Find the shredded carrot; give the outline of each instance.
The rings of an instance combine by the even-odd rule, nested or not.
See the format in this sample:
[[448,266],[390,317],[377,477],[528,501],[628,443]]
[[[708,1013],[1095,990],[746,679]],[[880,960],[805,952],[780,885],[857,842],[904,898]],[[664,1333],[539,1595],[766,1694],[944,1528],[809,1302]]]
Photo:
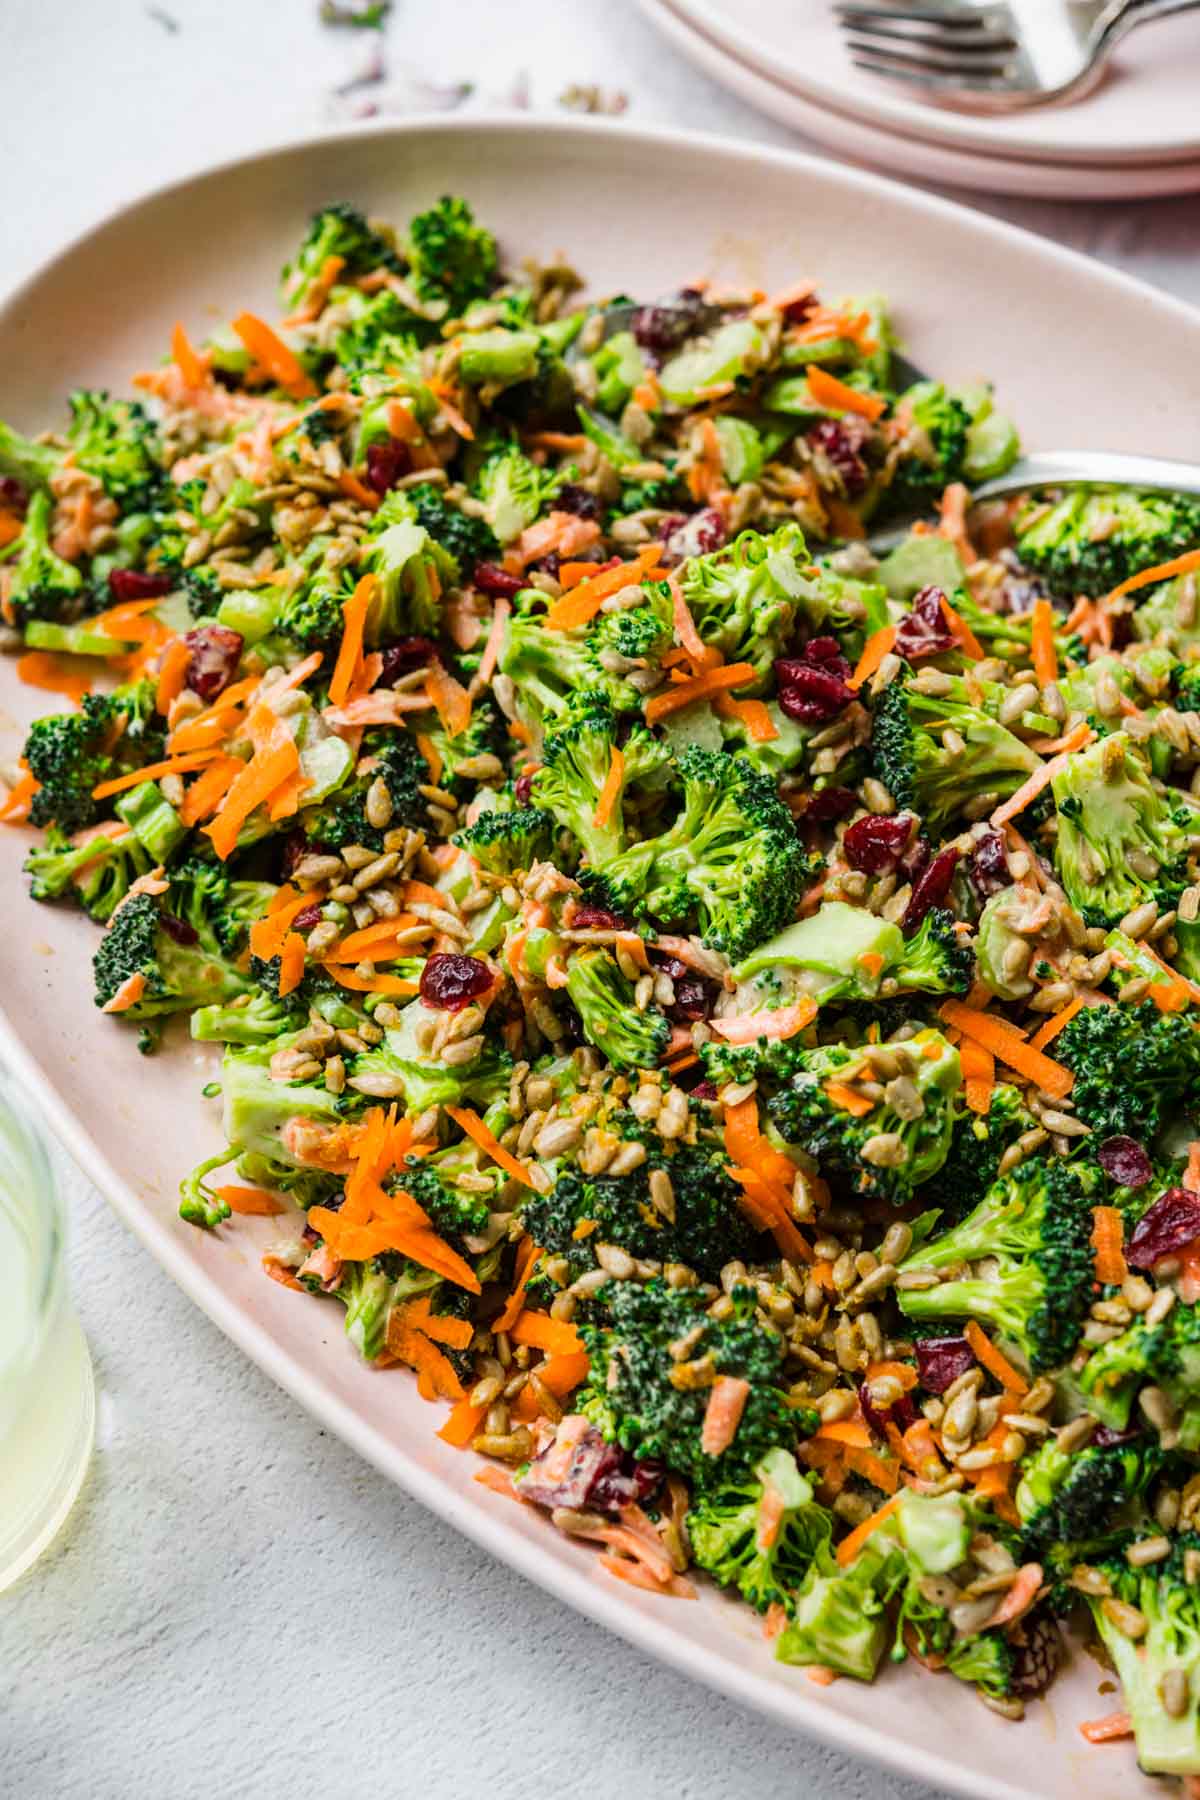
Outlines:
[[23,520],[11,511],[4,509],[0,511],[0,549],[13,542],[20,536],[23,529]]
[[[314,673],[321,668],[324,659],[321,652],[315,651],[282,675],[271,690],[274,696],[295,689],[301,685]],[[228,694],[234,690],[227,690]]]
[[1116,1711],[1107,1715],[1082,1723],[1079,1727],[1080,1734],[1090,1743],[1097,1744],[1127,1738],[1133,1736],[1133,1724],[1129,1714],[1122,1711]]
[[510,1334],[515,1342],[537,1348],[554,1355],[577,1354],[583,1347],[583,1342],[576,1327],[570,1323],[553,1318],[548,1314],[531,1310],[523,1310],[510,1328]]
[[744,726],[751,742],[758,743],[770,742],[780,735],[764,702],[753,698],[739,698],[726,693],[716,695],[713,703],[719,717],[739,719]]
[[1193,550],[1162,564],[1157,565],[1127,579],[1114,588],[1106,598],[1111,602],[1143,587],[1181,575],[1200,570],[1200,550]]
[[855,1446],[869,1449],[873,1443],[872,1432],[862,1420],[846,1419],[821,1425],[815,1435],[818,1440],[831,1442],[846,1446]]
[[555,1396],[561,1398],[572,1392],[589,1374],[590,1365],[586,1349],[555,1354],[547,1358],[536,1370],[539,1381]]
[[526,1187],[532,1187],[533,1183],[528,1168],[502,1146],[481,1118],[470,1109],[447,1106],[445,1110],[469,1138],[513,1178]]
[[324,889],[302,892],[284,885],[276,893],[265,917],[257,920],[251,925],[249,936],[250,949],[255,956],[268,961],[280,952],[284,938],[296,917],[310,905],[321,901],[324,896]]
[[391,997],[411,997],[419,991],[419,982],[400,977],[378,973],[369,978],[361,976],[355,972],[327,962],[323,965],[332,979],[345,989],[355,992],[378,994]]
[[227,1185],[215,1190],[235,1214],[258,1216],[276,1216],[285,1213],[289,1208],[275,1195],[261,1188]]
[[1086,1001],[1081,997],[1076,996],[1060,1012],[1046,1020],[1030,1041],[1031,1048],[1041,1052],[1055,1038],[1086,1005]]
[[470,693],[437,662],[430,664],[427,676],[428,692],[443,726],[449,735],[457,736],[466,731],[470,723],[472,704]]
[[1123,1251],[1123,1218],[1118,1208],[1107,1206],[1097,1206],[1092,1209],[1093,1228],[1091,1240],[1095,1253],[1095,1277],[1101,1284],[1118,1286],[1126,1279],[1127,1269]]
[[374,512],[380,504],[380,496],[371,489],[356,475],[352,471],[344,470],[338,477],[338,487],[346,497]]
[[1028,1382],[991,1341],[977,1321],[971,1320],[965,1324],[963,1334],[980,1364],[999,1381],[1005,1389],[1017,1395],[1021,1395],[1028,1391]]
[[867,639],[849,684],[854,689],[860,689],[877,670],[894,645],[896,634],[896,626],[888,625],[877,630]]
[[172,703],[184,689],[191,660],[191,651],[184,639],[178,638],[171,643],[164,654],[159,671],[156,693],[156,710],[165,716],[168,712]]
[[1070,1092],[1075,1078],[1069,1070],[1026,1042],[1015,1029],[1003,1021],[955,1000],[947,1000],[939,1010],[943,1021],[988,1049],[998,1061],[1015,1070],[1044,1091],[1060,1099]]
[[782,1040],[793,1036],[808,1025],[817,1014],[817,1003],[806,995],[802,1000],[780,1009],[724,1018],[714,1017],[710,1022],[712,1029],[729,1043],[750,1043],[762,1038]]
[[959,1049],[962,1069],[964,1098],[968,1109],[980,1115],[985,1115],[989,1112],[995,1084],[995,1059],[991,1051],[969,1037],[960,1044]]
[[718,1457],[727,1449],[736,1435],[751,1390],[749,1382],[745,1379],[722,1374],[717,1376],[710,1390],[701,1430],[700,1447],[705,1455]]
[[755,679],[755,671],[750,663],[737,663],[706,670],[702,675],[681,682],[667,692],[654,695],[646,701],[644,710],[647,723],[654,724],[664,717],[693,703]]
[[288,1289],[299,1292],[306,1291],[293,1272],[277,1255],[267,1254],[261,1258],[261,1265],[264,1272],[269,1278]]
[[696,501],[707,501],[722,488],[723,467],[720,441],[714,422],[709,416],[701,420],[699,428],[701,449],[688,471],[687,481],[690,495]]
[[622,789],[624,780],[625,760],[623,751],[614,744],[612,748],[609,768],[596,805],[592,823],[596,829],[603,829],[609,822]]
[[9,790],[0,806],[0,821],[15,823],[24,822],[28,817],[30,803],[42,784],[26,769]]
[[1192,1141],[1189,1145],[1189,1150],[1183,1184],[1190,1192],[1200,1192],[1200,1141]]
[[862,392],[847,385],[819,366],[810,364],[805,367],[805,377],[810,395],[818,406],[858,414],[873,422],[881,417],[886,409],[886,402],[880,397]]
[[109,1001],[104,1004],[101,1010],[107,1013],[118,1013],[128,1010],[140,1000],[146,988],[146,977],[140,972],[135,972],[126,978]]
[[871,1535],[891,1514],[900,1502],[898,1493],[850,1532],[836,1548],[836,1559],[840,1567],[848,1567],[855,1559]]
[[894,1495],[899,1487],[900,1477],[900,1465],[896,1460],[882,1457],[872,1449],[848,1446],[845,1451],[844,1460],[847,1467],[887,1494]]
[[719,661],[719,653],[708,648],[702,640],[686,602],[678,576],[672,571],[667,577],[672,603],[673,623],[675,634],[680,644],[692,659],[695,673],[699,673],[714,658]]
[[17,662],[17,674],[22,683],[46,691],[61,694],[78,702],[92,690],[91,672],[82,659],[69,658],[58,653],[41,650],[24,652]]
[[171,335],[172,358],[179,370],[185,386],[195,390],[205,385],[209,378],[209,360],[194,349],[182,323],[177,321]]
[[990,823],[997,829],[1022,813],[1063,768],[1067,766],[1069,756],[1093,740],[1095,732],[1084,720],[1062,739],[1060,752],[1037,769],[1018,790],[998,807],[991,816]]
[[489,683],[496,667],[507,621],[511,613],[511,604],[502,598],[496,601],[491,624],[479,665],[473,679],[473,685],[481,689]]
[[453,1409],[436,1435],[445,1442],[456,1448],[466,1448],[480,1430],[488,1410],[487,1404],[474,1404],[468,1399],[462,1399]]
[[556,600],[547,612],[544,623],[551,630],[573,629],[588,622],[599,610],[604,601],[625,586],[639,583],[661,559],[663,546],[657,543],[640,552],[632,561],[606,570],[579,585]]
[[187,755],[168,758],[103,782],[93,788],[93,798],[102,799],[150,780],[156,780],[165,775],[191,773],[212,761],[215,751],[198,751]]
[[940,608],[947,625],[966,653],[972,658],[982,661],[985,655],[983,647],[971,629],[952,606],[943,594],[940,600]]
[[235,848],[239,831],[256,807],[266,801],[297,767],[299,758],[295,742],[290,738],[275,750],[256,754],[232,783],[211,823],[202,828],[219,856],[225,861]]
[[285,936],[280,952],[280,963],[278,983],[278,991],[281,999],[299,987],[304,975],[306,948],[305,941],[298,933],[290,932]]
[[349,694],[362,657],[365,623],[376,584],[375,575],[367,574],[358,581],[351,596],[342,604],[343,632],[329,690],[329,698],[333,705],[341,705]]
[[[822,1687],[832,1686],[839,1678],[838,1673],[827,1665],[817,1664],[808,1664],[804,1671],[806,1677],[812,1684]],[[783,1617],[786,1622],[786,1612]]]
[[427,734],[417,733],[414,739],[429,768],[431,785],[439,785],[443,767],[442,759],[433,741]]
[[256,362],[271,376],[272,380],[295,399],[315,397],[316,388],[291,350],[263,320],[248,312],[242,312],[232,320],[232,328]]
[[1031,641],[1033,669],[1039,685],[1045,687],[1058,679],[1058,665],[1054,634],[1054,616],[1050,601],[1044,598],[1036,600],[1032,610]]
[[288,326],[310,323],[318,318],[338,277],[345,265],[345,258],[337,255],[329,255],[324,258],[319,272],[308,284],[304,292],[301,305],[285,322]]
[[502,1312],[492,1324],[493,1331],[508,1331],[522,1312],[525,1290],[540,1252],[532,1239],[527,1236],[522,1241],[517,1252],[515,1273],[516,1277],[514,1288]]
[[823,1084],[824,1092],[833,1105],[855,1117],[862,1117],[872,1111],[874,1102],[848,1085],[837,1081],[828,1081]]

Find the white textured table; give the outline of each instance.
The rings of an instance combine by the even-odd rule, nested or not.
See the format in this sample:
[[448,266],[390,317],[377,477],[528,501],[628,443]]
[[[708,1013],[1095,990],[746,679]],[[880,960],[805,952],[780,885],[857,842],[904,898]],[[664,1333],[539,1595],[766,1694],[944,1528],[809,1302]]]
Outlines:
[[[926,1791],[850,1763],[689,1684],[571,1614],[440,1524],[333,1441],[222,1338],[113,1219],[84,1176],[70,1170],[73,1281],[102,1388],[101,1445],[86,1491],[59,1545],[0,1605],[0,1794],[22,1800],[354,1800],[369,1794],[453,1797],[477,1787],[515,1800],[553,1788],[589,1800],[648,1792],[681,1800],[771,1800],[796,1793],[817,1800],[930,1800]],[[140,190],[211,161],[329,120],[328,89],[362,62],[370,46],[358,35],[320,30],[313,0],[162,0],[175,32],[141,0],[5,0],[0,68],[0,167],[5,171],[0,287],[15,281],[79,229]],[[627,91],[632,118],[705,128],[776,143],[799,142],[722,93],[667,50],[626,0],[401,0],[387,38],[389,106],[407,76],[478,82],[471,106],[508,100],[523,70],[534,108],[548,108],[569,81]],[[1199,200],[1088,206],[974,201],[1200,302]]]

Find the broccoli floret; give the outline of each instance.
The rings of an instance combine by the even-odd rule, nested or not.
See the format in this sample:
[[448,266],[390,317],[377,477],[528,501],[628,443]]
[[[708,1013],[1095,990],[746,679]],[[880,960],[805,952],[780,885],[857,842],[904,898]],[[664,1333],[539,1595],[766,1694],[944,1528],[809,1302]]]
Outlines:
[[1125,490],[1079,488],[1054,501],[1038,495],[1029,500],[1016,520],[1016,550],[1023,564],[1042,575],[1054,592],[1070,599],[1082,593],[1098,599],[1128,578],[1178,555],[1200,541],[1200,500]]
[[180,571],[179,581],[186,594],[188,609],[193,619],[214,618],[226,594],[218,578],[211,569],[201,566]]
[[[431,326],[386,289],[368,296],[353,288],[336,287],[330,300],[349,321],[333,337],[333,353],[347,376],[351,390],[369,397],[362,413],[355,448],[360,455],[374,436],[385,435],[387,417],[386,400],[401,394],[422,423],[433,414],[434,399],[422,382],[421,342],[430,335]],[[377,396],[376,389],[386,382],[387,396]]]
[[476,224],[470,206],[461,198],[445,196],[430,209],[414,217],[409,224],[406,247],[409,263],[409,276],[420,299],[431,302],[444,302],[448,316],[460,316],[471,302],[486,297],[495,282],[498,266],[497,244],[491,232]]
[[1021,1555],[1026,1560],[1042,1561],[1052,1547],[1088,1544],[1100,1531],[1112,1532],[1123,1511],[1139,1501],[1162,1467],[1162,1453],[1158,1444],[1149,1440],[1105,1445],[1087,1445],[1076,1453],[1064,1452],[1051,1437],[1023,1464],[1014,1502],[1021,1521]]
[[[962,679],[954,679],[950,694],[931,695],[914,686],[911,676],[902,676],[889,683],[875,715],[871,749],[875,772],[901,808],[913,808],[933,834],[941,834],[969,801],[985,793],[995,795],[997,804],[1015,792],[1042,763],[1036,752],[968,698]],[[965,746],[961,751],[946,749],[942,736],[947,728],[953,728]]]
[[1091,1300],[1094,1275],[1091,1209],[1072,1168],[1058,1161],[1029,1161],[994,1183],[978,1206],[961,1223],[915,1249],[901,1268],[951,1272],[963,1263],[985,1265],[967,1276],[954,1275],[927,1289],[902,1289],[896,1297],[905,1315],[919,1321],[972,1318],[992,1327],[1016,1348],[1035,1371],[1062,1365],[1075,1350]]
[[634,1004],[634,987],[623,974],[614,957],[605,950],[577,952],[568,965],[566,992],[579,1013],[585,1039],[599,1049],[615,1067],[655,1069],[665,1054],[671,1026],[663,1014],[653,1007],[639,1013]]
[[201,1006],[190,1017],[190,1035],[198,1042],[218,1042],[241,1045],[255,1045],[268,1043],[291,1030],[299,1029],[304,1021],[303,1008],[296,1005],[292,997],[282,1001],[261,988],[253,993],[240,995],[231,1002]]
[[994,1699],[1004,1699],[1012,1694],[1016,1660],[1013,1649],[1001,1629],[979,1632],[972,1636],[952,1642],[946,1653],[946,1668],[959,1679],[974,1685],[985,1695]]
[[399,260],[392,242],[371,227],[361,213],[348,204],[340,203],[325,207],[313,214],[307,231],[294,255],[281,271],[280,293],[283,304],[290,312],[301,305],[312,282],[322,275],[328,258],[340,258],[339,278],[346,281],[379,268],[399,270]]
[[1160,1126],[1180,1109],[1192,1113],[1200,1102],[1200,1036],[1183,1013],[1162,1013],[1148,999],[1140,1004],[1083,1008],[1061,1033],[1055,1044],[1055,1057],[1075,1074],[1072,1095],[1077,1115],[1091,1128],[1097,1142],[1114,1135],[1129,1135],[1146,1144],[1153,1140]]
[[664,604],[662,597],[666,591],[663,583],[643,585],[644,603],[612,612],[599,614],[589,636],[589,645],[602,666],[624,674],[627,666],[658,668],[664,653],[672,646],[673,634],[669,603]]
[[793,1611],[796,1594],[814,1563],[825,1560],[833,1531],[830,1515],[815,1501],[811,1482],[801,1474],[792,1455],[781,1447],[768,1452],[747,1481],[703,1493],[687,1512],[687,1528],[694,1562],[723,1586],[736,1588],[750,1605],[764,1614],[772,1604]]
[[791,1618],[775,1640],[776,1660],[793,1665],[821,1665],[861,1681],[873,1681],[887,1645],[888,1631],[885,1604],[880,1593],[895,1552],[894,1541],[887,1532],[875,1531],[848,1569],[840,1570],[830,1557],[815,1559],[794,1602]]
[[933,909],[908,941],[898,925],[866,910],[830,900],[746,957],[733,971],[736,982],[749,985],[749,997],[757,1006],[777,1006],[784,994],[804,993],[824,1006],[836,1001],[875,1000],[885,979],[901,992],[963,992],[969,984],[973,967],[970,949],[958,942],[949,912]]
[[956,1119],[948,1155],[937,1177],[934,1197],[945,1218],[955,1222],[969,1212],[995,1180],[1004,1151],[1024,1133],[1039,1123],[1025,1105],[1019,1090],[1003,1081],[993,1087],[988,1113],[982,1116],[967,1109]]
[[865,1052],[838,1043],[795,1052],[795,1070],[769,1102],[769,1112],[785,1138],[802,1146],[824,1166],[843,1174],[858,1193],[875,1194],[897,1203],[910,1199],[913,1189],[937,1174],[949,1152],[962,1081],[959,1054],[936,1030],[926,1029],[895,1050],[910,1052],[906,1060],[920,1101],[920,1112],[906,1101],[902,1114],[886,1095],[868,1105],[853,1100],[858,1091],[851,1086],[868,1066]]
[[1183,1304],[1174,1306],[1166,1319],[1152,1325],[1142,1316],[1119,1335],[1092,1351],[1079,1379],[1090,1409],[1109,1427],[1124,1432],[1130,1421],[1134,1400],[1143,1383],[1152,1383],[1161,1389],[1173,1414],[1172,1437],[1186,1452],[1200,1450],[1200,1313],[1195,1306]]
[[549,507],[562,484],[562,478],[558,473],[535,465],[514,443],[495,450],[484,460],[476,479],[475,490],[484,507],[487,522],[501,546],[510,543]]
[[738,960],[789,923],[804,887],[817,866],[803,848],[791,817],[771,781],[738,756],[687,745],[676,764],[684,788],[682,810],[666,833],[632,846],[605,866],[597,880],[617,911],[635,910],[669,927],[695,921],[707,945]]
[[284,1170],[306,1171],[300,1134],[288,1128],[292,1120],[330,1133],[342,1122],[343,1109],[337,1098],[317,1082],[275,1080],[271,1074],[271,1062],[276,1053],[291,1046],[295,1033],[289,1033],[264,1043],[226,1048],[222,1062],[223,1130],[236,1155],[262,1158]]
[[945,487],[961,478],[971,417],[961,399],[936,381],[922,381],[907,389],[896,403],[896,411],[906,411],[912,419],[907,441],[914,446],[898,462],[888,494],[889,500],[906,505],[927,505],[941,494]]
[[[581,1330],[590,1361],[590,1381],[577,1404],[607,1438],[641,1459],[657,1456],[691,1480],[696,1491],[745,1479],[770,1449],[793,1447],[799,1434],[812,1431],[815,1416],[809,1411],[792,1412],[779,1386],[782,1342],[756,1322],[753,1291],[735,1288],[731,1315],[716,1321],[708,1314],[704,1297],[691,1290],[672,1290],[656,1277],[650,1281],[609,1283],[581,1309]],[[711,1388],[677,1385],[680,1364],[671,1354],[671,1346],[687,1336],[689,1364],[749,1383],[749,1392],[731,1443],[716,1457],[703,1450],[701,1439]]]
[[611,673],[599,658],[593,637],[581,630],[553,631],[546,628],[544,614],[514,612],[507,621],[498,660],[499,671],[512,685],[512,706],[520,720],[538,739],[582,692],[601,689],[615,710],[622,713],[641,713],[644,696],[623,676]]
[[[1191,660],[1200,646],[1200,623],[1196,616],[1192,574],[1186,573],[1146,589],[1139,605],[1134,610],[1131,621],[1135,639],[1149,644],[1161,654],[1176,654]],[[1178,703],[1180,710],[1194,709],[1194,700],[1181,697]]]
[[441,760],[439,784],[461,800],[471,795],[479,783],[494,780],[494,776],[483,776],[469,772],[476,759],[489,754],[503,761],[512,742],[505,737],[500,716],[489,700],[483,699],[473,706],[469,723],[464,731],[457,733],[448,732],[436,714],[418,715],[411,722],[412,731],[428,737]]
[[453,557],[436,542],[424,528],[405,515],[407,509],[388,500],[379,508],[366,543],[366,566],[377,578],[367,617],[366,638],[374,646],[408,636],[437,637],[441,623],[441,601],[444,590],[458,580],[458,566]]
[[1058,819],[1054,864],[1068,896],[1090,926],[1112,925],[1148,898],[1156,898],[1167,908],[1187,883],[1187,834],[1168,798],[1154,788],[1145,764],[1124,733],[1115,733],[1070,756],[1053,776],[1052,787]]
[[[351,843],[382,851],[385,832],[404,826],[415,830],[427,824],[426,802],[418,789],[428,782],[428,767],[412,737],[405,733],[367,733],[362,752],[375,760],[370,772],[340,786],[319,806],[302,811],[298,819],[309,840],[334,852]],[[376,779],[383,779],[392,802],[392,813],[387,827],[372,827],[365,814],[366,796]]]
[[[1105,1597],[1089,1598],[1094,1624],[1122,1683],[1126,1705],[1133,1724],[1139,1765],[1147,1774],[1200,1775],[1200,1683],[1195,1675],[1200,1658],[1200,1590],[1191,1571],[1200,1555],[1200,1534],[1190,1531],[1178,1535],[1166,1560],[1134,1568],[1121,1556],[1097,1565],[1108,1580],[1112,1597],[1135,1609],[1145,1622],[1146,1630],[1132,1638],[1105,1605]],[[1172,1704],[1167,1704],[1168,1683],[1172,1692]]]
[[151,505],[164,481],[162,449],[155,425],[139,402],[110,398],[106,392],[81,390],[70,395],[72,420],[69,432],[77,464],[100,480],[107,494],[124,511],[140,511]]
[[74,832],[95,822],[100,809],[92,790],[113,773],[113,759],[109,746],[112,728],[112,711],[107,697],[87,695],[78,712],[55,714],[33,722],[24,746],[24,761],[40,785],[31,803],[30,818],[36,826],[55,824],[64,832]]
[[381,1045],[355,1058],[348,1071],[352,1079],[378,1073],[400,1078],[406,1109],[414,1118],[431,1106],[470,1104],[485,1107],[507,1096],[512,1062],[511,1055],[486,1038],[472,1061],[452,1065],[433,1061],[417,1040],[418,1025],[432,1016],[419,997],[403,1007],[401,1023],[387,1030]]
[[352,593],[352,585],[341,576],[320,567],[287,601],[276,622],[276,631],[294,640],[306,653],[316,649],[323,652],[339,642],[344,627],[343,606]]
[[526,870],[550,856],[554,842],[555,822],[552,814],[540,807],[516,807],[507,810],[495,809],[483,812],[474,823],[455,835],[451,842],[465,851],[484,869],[493,874],[507,875]]
[[[481,1174],[477,1153],[468,1140],[464,1145],[455,1145],[428,1158],[410,1158],[396,1185],[426,1212],[436,1232],[461,1251],[466,1239],[483,1237],[489,1226],[489,1193],[485,1190],[461,1187],[456,1182],[464,1174],[477,1181]],[[491,1165],[497,1184],[490,1196],[493,1203],[498,1205],[498,1188],[504,1181],[503,1173]]]
[[141,893],[128,897],[116,908],[94,959],[95,1003],[101,1009],[116,999],[131,980],[141,978],[135,1001],[121,1008],[123,1015],[137,1021],[192,1008],[214,996],[227,1000],[250,990],[251,983],[223,954],[202,942],[178,942],[163,925],[163,911],[156,897]]
[[86,600],[87,592],[83,576],[79,570],[54,552],[49,539],[52,503],[48,492],[39,488],[29,497],[18,555],[12,564],[7,600],[14,621],[20,625],[32,619],[67,621],[77,616]]
[[501,550],[496,535],[486,520],[463,512],[446,500],[438,488],[431,483],[420,483],[404,491],[415,522],[424,528],[435,542],[455,560],[460,582],[469,580],[477,563],[497,560]]
[[745,530],[733,542],[714,552],[686,561],[679,576],[684,598],[703,642],[719,649],[728,663],[750,662],[755,671],[755,680],[747,685],[747,691],[759,692],[769,678],[773,664],[791,637],[801,594],[809,587],[812,564],[801,530],[794,524],[785,524],[769,536]]
[[[703,1147],[678,1144],[670,1155],[659,1144],[637,1170],[627,1175],[588,1177],[572,1166],[564,1169],[549,1192],[535,1195],[524,1204],[522,1222],[536,1244],[548,1255],[566,1259],[572,1281],[595,1266],[594,1245],[617,1243],[635,1257],[684,1264],[706,1281],[716,1280],[727,1262],[750,1255],[757,1237],[740,1209],[737,1190],[726,1173],[722,1159]],[[674,1198],[671,1218],[652,1203],[649,1176],[658,1169],[669,1175]],[[579,1236],[576,1229],[586,1221],[595,1228]]]
[[0,476],[16,482],[29,494],[46,487],[62,459],[63,452],[51,446],[33,442],[0,420]]
[[43,843],[30,851],[23,866],[31,878],[30,892],[33,899],[46,902],[67,898],[82,907],[95,921],[105,923],[137,877],[150,871],[152,861],[132,831],[114,839],[98,835],[82,846],[74,846],[64,832],[52,826]]
[[[665,785],[672,768],[668,751],[646,728],[634,725],[619,748],[617,720],[603,691],[584,691],[564,718],[544,740],[541,765],[534,778],[531,797],[566,829],[588,863],[601,868],[622,852],[628,842],[626,808],[632,798],[635,804],[640,784]],[[618,755],[619,784],[602,823],[598,823],[601,801]]]

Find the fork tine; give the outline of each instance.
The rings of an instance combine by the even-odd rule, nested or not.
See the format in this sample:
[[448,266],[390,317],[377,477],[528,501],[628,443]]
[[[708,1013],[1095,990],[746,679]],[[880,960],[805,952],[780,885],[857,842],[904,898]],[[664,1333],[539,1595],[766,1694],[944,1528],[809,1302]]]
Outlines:
[[929,7],[905,7],[872,5],[869,0],[837,0],[834,10],[843,21],[862,20],[872,23],[892,24],[931,25],[966,36],[991,28],[985,16],[980,14],[949,14]]
[[878,23],[871,19],[860,19],[847,13],[843,17],[843,31],[848,36],[853,33],[859,36],[964,57],[973,57],[991,51],[1014,53],[1019,47],[1015,39],[1007,33],[993,32],[948,36],[933,28],[906,29],[891,23]]
[[853,66],[865,73],[917,87],[929,93],[951,94],[963,92],[994,93],[1004,92],[1011,85],[1004,79],[970,77],[966,76],[952,78],[892,62],[857,55],[852,57]]
[[953,78],[995,78],[1003,76],[1011,70],[1011,57],[1008,53],[984,52],[968,56],[958,52],[916,46],[901,48],[887,40],[847,37],[847,46],[852,56],[859,55],[900,68]]

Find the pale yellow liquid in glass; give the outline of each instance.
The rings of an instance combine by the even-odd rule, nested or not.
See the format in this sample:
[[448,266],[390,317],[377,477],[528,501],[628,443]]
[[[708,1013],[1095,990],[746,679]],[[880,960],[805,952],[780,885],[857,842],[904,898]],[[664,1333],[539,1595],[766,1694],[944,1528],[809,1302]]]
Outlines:
[[15,1580],[47,1547],[61,1527],[83,1483],[93,1442],[95,1406],[92,1370],[86,1343],[68,1300],[62,1266],[61,1218],[51,1172],[37,1140],[19,1120],[29,1115],[29,1103],[5,1081],[0,1083],[0,1589]]

